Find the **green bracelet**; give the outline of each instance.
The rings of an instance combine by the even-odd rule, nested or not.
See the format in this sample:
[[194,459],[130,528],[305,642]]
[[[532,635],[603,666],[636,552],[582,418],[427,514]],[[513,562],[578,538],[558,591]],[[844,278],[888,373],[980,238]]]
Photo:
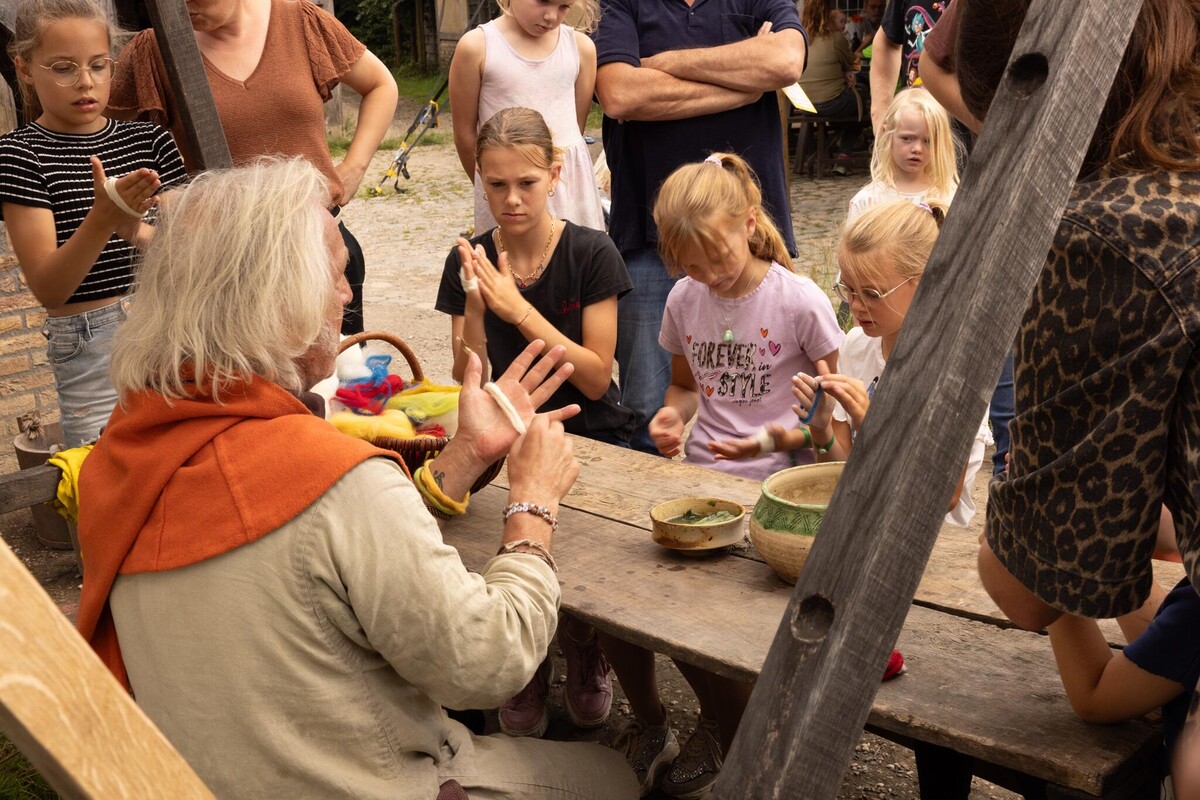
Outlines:
[[803,433],[805,437],[805,442],[801,449],[805,449],[813,447],[813,440],[810,432],[808,427],[801,427],[800,429]]
[[836,443],[836,436],[831,434],[831,439],[825,445],[818,444],[812,438],[810,433],[809,435],[814,451],[820,454],[828,453]]

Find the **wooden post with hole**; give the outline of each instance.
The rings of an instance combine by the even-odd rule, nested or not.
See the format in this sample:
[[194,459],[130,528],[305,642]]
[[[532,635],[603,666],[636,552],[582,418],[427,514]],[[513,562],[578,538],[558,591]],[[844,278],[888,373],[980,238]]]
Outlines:
[[716,798],[835,798],[865,722],[889,654],[905,619],[957,479],[1053,237],[1140,8],[1140,0],[1115,6],[1106,0],[1045,0],[1032,4],[947,223],[941,233],[894,353],[783,619],[714,792]]

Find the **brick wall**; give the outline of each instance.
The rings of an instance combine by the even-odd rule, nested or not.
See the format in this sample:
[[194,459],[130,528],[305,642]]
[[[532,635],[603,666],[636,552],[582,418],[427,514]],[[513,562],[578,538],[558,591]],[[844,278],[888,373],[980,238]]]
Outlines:
[[17,263],[0,235],[0,420],[3,424],[0,445],[0,472],[9,472],[18,469],[11,441],[18,433],[17,416],[36,410],[40,413],[43,422],[57,421],[59,417],[53,378],[46,356],[46,341],[41,332],[45,312],[26,286]]

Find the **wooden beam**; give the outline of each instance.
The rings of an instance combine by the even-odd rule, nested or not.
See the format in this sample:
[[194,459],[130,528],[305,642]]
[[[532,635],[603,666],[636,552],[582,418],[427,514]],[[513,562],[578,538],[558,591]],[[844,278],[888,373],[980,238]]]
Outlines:
[[[325,103],[325,121],[327,130],[336,131],[339,135],[343,133],[345,128],[345,118],[343,104],[343,88],[340,82],[332,90],[330,99]],[[335,15],[335,5],[334,0],[311,0],[331,15]]]
[[185,5],[181,0],[146,0],[147,6],[166,69],[177,108],[194,161],[193,166],[199,169],[231,168],[232,162],[223,130],[213,99],[198,46],[195,40]]
[[0,608],[4,609],[0,630],[0,729],[10,738],[62,798],[168,797],[183,800],[212,800],[212,794],[113,677],[4,542],[0,540]]
[[1140,0],[1115,6],[1107,0],[1044,0],[1031,7],[948,220],[936,246],[888,368],[779,629],[714,792],[716,798],[835,798],[879,684],[879,675],[904,621],[953,489],[1057,227],[1141,5]]

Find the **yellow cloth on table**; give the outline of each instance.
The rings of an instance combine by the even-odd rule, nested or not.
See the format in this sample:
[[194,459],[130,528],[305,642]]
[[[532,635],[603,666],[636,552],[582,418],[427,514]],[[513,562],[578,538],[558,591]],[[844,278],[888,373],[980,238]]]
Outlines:
[[69,522],[77,522],[79,514],[78,497],[77,493],[79,472],[84,461],[95,445],[85,445],[83,446],[60,451],[48,459],[48,464],[59,468],[62,473],[55,498],[47,503]]

